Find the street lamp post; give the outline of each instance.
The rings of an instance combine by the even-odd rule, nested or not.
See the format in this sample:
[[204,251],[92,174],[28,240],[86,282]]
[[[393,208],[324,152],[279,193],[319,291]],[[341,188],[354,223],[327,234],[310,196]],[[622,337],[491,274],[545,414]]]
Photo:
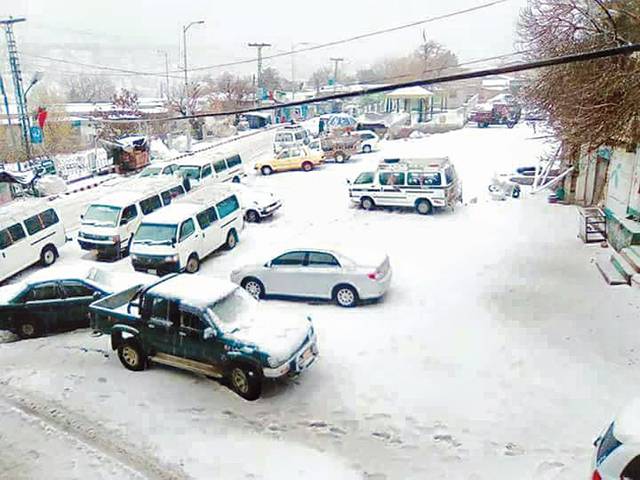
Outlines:
[[291,49],[291,80],[293,87],[292,96],[292,100],[295,100],[296,91],[295,68],[295,49],[300,46],[305,46],[312,45],[308,42],[300,42],[298,43],[292,44]]
[[[191,22],[183,27],[183,39],[184,61],[184,70],[185,92],[184,91],[185,99],[185,112],[186,116],[190,116],[189,99],[188,72],[187,53],[187,32],[189,28],[195,25],[203,24],[206,23],[202,20],[198,21]],[[187,120],[187,150],[191,152],[191,145],[192,141],[191,136],[191,131],[190,127],[189,120]]]
[[167,101],[169,101],[170,97],[170,91],[169,93],[170,88],[169,77],[169,69],[168,52],[164,50],[157,50],[157,53],[163,55],[165,60],[165,94]]

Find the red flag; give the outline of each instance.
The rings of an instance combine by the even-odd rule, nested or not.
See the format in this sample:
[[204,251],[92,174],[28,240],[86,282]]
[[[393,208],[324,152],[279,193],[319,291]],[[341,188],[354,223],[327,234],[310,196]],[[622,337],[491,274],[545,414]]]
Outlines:
[[48,114],[48,113],[45,108],[39,107],[36,115],[38,123],[41,129],[44,128]]

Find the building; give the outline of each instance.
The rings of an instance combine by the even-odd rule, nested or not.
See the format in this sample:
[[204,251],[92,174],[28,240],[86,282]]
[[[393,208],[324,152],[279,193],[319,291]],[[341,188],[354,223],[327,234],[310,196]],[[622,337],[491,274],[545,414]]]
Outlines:
[[403,112],[409,114],[411,124],[428,122],[431,119],[433,111],[433,102],[434,94],[429,90],[420,86],[415,86],[396,89],[388,93],[385,97],[386,112]]

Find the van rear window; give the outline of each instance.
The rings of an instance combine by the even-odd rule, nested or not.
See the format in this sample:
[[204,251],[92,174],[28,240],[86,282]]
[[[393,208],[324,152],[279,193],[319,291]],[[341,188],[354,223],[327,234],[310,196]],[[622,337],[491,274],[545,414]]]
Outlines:
[[222,219],[239,209],[239,203],[235,195],[233,195],[220,202],[216,205],[220,219]]
[[241,157],[238,155],[234,155],[228,158],[227,159],[227,163],[229,167],[230,168],[241,164],[242,162]]
[[409,173],[407,183],[412,186],[439,186],[442,184],[441,175],[440,173]]
[[141,209],[144,215],[147,215],[158,209],[162,207],[162,203],[158,194],[148,198],[141,201],[140,204]]

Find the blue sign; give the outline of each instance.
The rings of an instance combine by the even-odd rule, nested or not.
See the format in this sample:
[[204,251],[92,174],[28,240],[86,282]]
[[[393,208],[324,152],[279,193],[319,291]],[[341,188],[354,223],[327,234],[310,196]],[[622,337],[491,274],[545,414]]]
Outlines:
[[42,129],[38,126],[33,126],[30,129],[31,144],[41,144],[43,141],[43,134]]

